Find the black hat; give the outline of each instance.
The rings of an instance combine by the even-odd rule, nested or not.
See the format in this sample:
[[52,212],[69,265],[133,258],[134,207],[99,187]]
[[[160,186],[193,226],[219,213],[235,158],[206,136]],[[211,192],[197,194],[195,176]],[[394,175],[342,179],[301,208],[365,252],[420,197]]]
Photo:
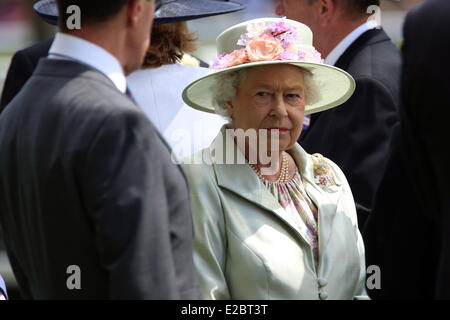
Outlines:
[[[242,4],[226,0],[162,0],[162,7],[157,12],[154,19],[154,25],[161,24],[172,23],[186,21],[211,16],[239,11],[246,7]],[[54,25],[58,25],[58,12],[56,0],[41,0],[34,4],[34,9],[45,22]]]

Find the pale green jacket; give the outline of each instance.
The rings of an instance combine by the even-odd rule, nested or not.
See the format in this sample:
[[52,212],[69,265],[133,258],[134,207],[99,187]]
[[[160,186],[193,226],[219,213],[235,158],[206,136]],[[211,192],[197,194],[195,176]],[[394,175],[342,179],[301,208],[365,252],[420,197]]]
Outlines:
[[[364,284],[366,272],[365,267],[364,246],[357,224],[356,210],[351,190],[343,173],[335,164],[327,160],[336,184],[327,188],[315,182],[313,156],[308,154],[297,144],[288,151],[295,160],[301,174],[306,191],[318,208],[319,222],[319,264],[316,268],[311,248],[305,234],[301,234],[294,226],[294,222],[259,179],[248,164],[222,164],[211,156],[217,151],[217,140],[227,136],[224,126],[217,138],[208,149],[203,150],[203,164],[183,164],[189,183],[193,215],[195,238],[195,248],[194,259],[200,280],[203,294],[206,299],[352,299],[356,296],[365,294]],[[234,144],[234,153],[243,157]],[[200,153],[196,155],[197,163],[200,158]]]

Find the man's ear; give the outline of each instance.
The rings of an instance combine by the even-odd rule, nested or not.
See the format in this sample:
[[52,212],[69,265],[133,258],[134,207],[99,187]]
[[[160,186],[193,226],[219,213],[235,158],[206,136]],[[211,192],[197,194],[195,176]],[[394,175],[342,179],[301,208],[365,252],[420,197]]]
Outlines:
[[320,25],[325,26],[329,24],[330,22],[334,17],[336,13],[336,5],[335,0],[319,0],[318,6],[319,14],[319,21]]
[[127,4],[126,5],[128,22],[129,26],[135,26],[139,24],[139,20],[142,14],[144,9],[143,5],[143,1],[147,1],[145,0],[129,0]]
[[277,16],[285,16],[285,13],[284,8],[281,2],[281,0],[278,0],[276,5],[275,12]]

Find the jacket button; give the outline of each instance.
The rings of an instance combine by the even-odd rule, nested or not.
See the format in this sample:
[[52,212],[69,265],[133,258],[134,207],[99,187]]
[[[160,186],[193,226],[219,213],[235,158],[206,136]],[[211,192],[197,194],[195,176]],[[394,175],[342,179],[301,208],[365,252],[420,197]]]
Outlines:
[[328,294],[325,292],[321,292],[320,291],[319,296],[321,300],[326,300],[328,298]]
[[327,285],[327,281],[324,279],[319,279],[318,282],[320,287],[323,287]]

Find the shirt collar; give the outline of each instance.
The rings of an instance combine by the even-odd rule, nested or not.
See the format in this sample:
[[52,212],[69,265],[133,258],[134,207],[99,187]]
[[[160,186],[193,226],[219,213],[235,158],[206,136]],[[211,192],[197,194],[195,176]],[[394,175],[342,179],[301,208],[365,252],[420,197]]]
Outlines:
[[57,33],[49,52],[49,58],[64,59],[74,60],[90,66],[96,69],[106,75],[122,93],[126,93],[126,78],[119,62],[114,56],[102,48],[86,40],[70,35],[62,33]]
[[358,39],[361,35],[367,31],[378,27],[378,23],[374,20],[369,20],[363,24],[358,27],[349,34],[333,49],[325,59],[325,63],[329,65],[335,65],[335,64],[346,50],[347,50],[354,41]]

